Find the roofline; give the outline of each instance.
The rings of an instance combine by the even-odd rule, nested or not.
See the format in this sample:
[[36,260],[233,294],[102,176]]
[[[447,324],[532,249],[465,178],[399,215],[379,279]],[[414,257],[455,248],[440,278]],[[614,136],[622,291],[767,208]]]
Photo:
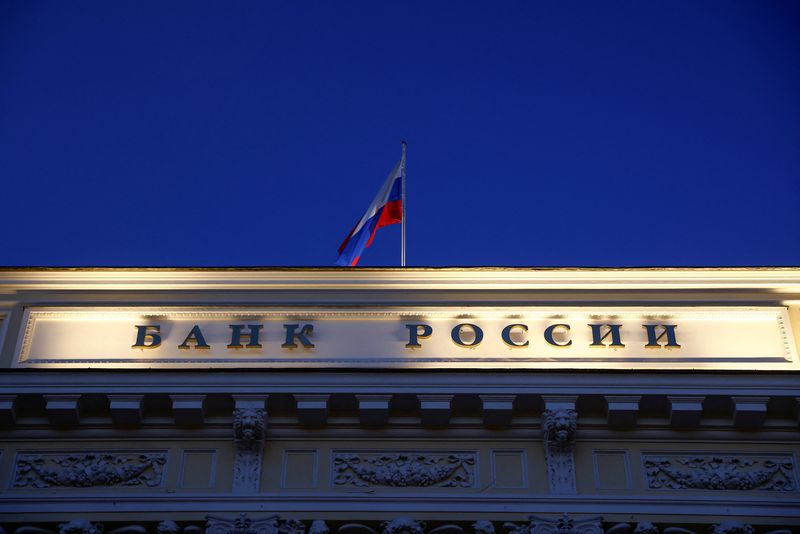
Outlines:
[[396,270],[400,271],[437,270],[517,270],[527,271],[532,270],[542,271],[565,270],[662,270],[687,269],[700,270],[719,269],[732,270],[755,269],[800,269],[800,266],[786,265],[644,265],[636,266],[614,265],[532,265],[528,266],[512,265],[423,265],[400,267],[390,265],[366,267],[344,267],[325,265],[160,265],[0,265],[0,271],[41,270],[52,271],[65,270],[164,270],[211,271],[220,270],[257,271],[379,271]]
[[160,271],[164,272],[183,271],[220,271],[295,272],[318,271],[343,272],[429,271],[485,271],[492,272],[515,271],[664,271],[762,271],[766,270],[789,271],[800,271],[800,266],[757,266],[752,266],[409,266],[405,267],[389,266],[357,267],[317,266],[0,266],[0,273],[8,271],[13,272],[26,271],[33,272],[44,271],[48,272],[59,271],[75,272],[116,271]]
[[212,290],[435,290],[618,290],[745,289],[784,294],[791,293],[800,295],[800,267],[638,267],[634,268],[542,267],[527,268],[511,267],[416,267],[408,268],[258,267],[13,267],[0,269],[0,295],[18,291],[69,290],[135,290],[139,291]]

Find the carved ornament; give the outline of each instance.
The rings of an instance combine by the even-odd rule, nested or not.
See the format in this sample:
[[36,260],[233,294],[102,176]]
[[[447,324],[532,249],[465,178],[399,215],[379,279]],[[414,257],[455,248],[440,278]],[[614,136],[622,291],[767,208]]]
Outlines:
[[265,424],[266,410],[262,408],[240,408],[233,411],[233,425],[234,437],[237,443],[246,445],[253,444],[264,440],[265,434]]
[[156,487],[161,485],[163,472],[167,457],[165,453],[90,453],[50,454],[20,454],[16,460],[14,488],[45,488],[54,486],[80,488],[99,486],[139,486]]
[[425,522],[419,522],[407,517],[399,517],[393,520],[385,522],[381,524],[381,534],[425,534]]
[[475,453],[398,452],[384,452],[380,453],[335,453],[333,459],[334,485],[348,485],[360,487],[376,486],[401,487],[473,487],[475,483]]
[[577,492],[575,470],[574,445],[577,423],[577,412],[573,409],[561,408],[563,409],[545,410],[542,415],[542,428],[545,450],[549,486],[552,493],[573,494]]
[[598,517],[585,519],[574,519],[564,513],[562,516],[556,519],[549,519],[536,516],[529,516],[530,522],[524,525],[518,525],[511,523],[505,523],[504,528],[508,534],[603,534],[601,523],[602,518]]
[[86,520],[81,519],[77,519],[59,525],[59,534],[102,534],[104,528],[102,524],[96,523],[92,523]]
[[794,491],[797,487],[793,463],[790,457],[763,457],[705,455],[701,456],[644,456],[644,464],[649,488],[723,490]]
[[711,529],[711,534],[754,534],[754,528],[750,525],[741,523],[734,521],[728,521],[715,525]]
[[558,409],[556,410],[546,410],[543,414],[543,437],[551,446],[564,447],[571,447],[575,438],[577,419],[577,411],[569,409]]
[[279,517],[276,515],[263,518],[255,519],[248,517],[246,513],[243,513],[234,519],[210,515],[206,517],[207,521],[206,526],[206,534],[279,534]]

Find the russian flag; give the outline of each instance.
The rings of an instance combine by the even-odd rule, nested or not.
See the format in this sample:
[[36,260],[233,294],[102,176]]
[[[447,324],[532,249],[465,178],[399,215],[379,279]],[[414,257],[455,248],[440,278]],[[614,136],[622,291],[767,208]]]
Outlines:
[[364,214],[345,239],[339,248],[339,256],[336,262],[337,266],[356,266],[365,248],[371,245],[378,228],[402,222],[402,159],[395,166]]

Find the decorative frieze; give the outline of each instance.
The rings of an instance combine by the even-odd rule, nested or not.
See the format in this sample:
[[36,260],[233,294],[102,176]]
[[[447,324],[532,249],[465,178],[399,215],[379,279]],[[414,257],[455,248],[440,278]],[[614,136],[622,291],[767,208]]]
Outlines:
[[118,452],[23,453],[18,455],[16,461],[13,488],[38,488],[61,487],[84,488],[98,486],[120,487],[131,486],[157,487],[162,484],[164,468],[167,460],[167,453],[162,451]]
[[457,487],[466,488],[475,486],[475,474],[476,452],[393,451],[368,452],[342,451],[333,452],[333,483],[337,486],[367,487],[372,486],[397,487]]
[[165,520],[158,523],[156,530],[156,534],[179,534],[180,528],[176,522],[171,520]]
[[58,534],[102,534],[104,529],[103,525],[99,523],[95,523],[82,519],[77,519],[59,525],[58,530]]
[[[277,515],[252,519],[244,512],[235,517],[206,516],[205,530],[194,521],[181,525],[171,520],[160,521],[154,530],[144,524],[131,523],[105,531],[102,524],[81,518],[58,524],[57,528],[51,523],[23,524],[14,530],[15,534],[108,534],[146,534],[150,532],[162,534],[329,534],[331,530],[323,519],[309,522],[295,519],[284,519]],[[766,534],[792,534],[792,530],[774,525],[756,527],[733,520],[712,524],[663,523],[659,526],[645,520],[633,524],[625,522],[602,526],[602,517],[574,518],[566,513],[559,517],[547,518],[531,515],[528,523],[520,524],[505,522],[499,530],[507,534],[660,534],[753,534],[757,531]],[[502,525],[498,521],[482,520],[473,523],[471,529],[465,524],[447,523],[429,528],[425,522],[402,516],[380,522],[379,518],[365,523],[347,522],[334,529],[337,534],[495,534],[495,524]],[[5,529],[0,526],[0,533],[5,534]]]
[[[754,534],[755,530],[751,525],[742,523],[735,521],[726,521],[718,524],[702,526],[700,529],[689,529],[682,526],[665,526],[664,531],[665,534],[695,534],[706,531],[712,534]],[[604,534],[659,534],[660,530],[659,527],[648,521],[641,521],[633,529],[629,523],[618,523],[606,529]],[[791,534],[791,531],[787,529],[768,530],[765,534]]]
[[278,530],[279,534],[306,534],[305,524],[301,521],[294,519],[288,519],[280,522]]
[[556,519],[552,519],[535,516],[529,516],[530,523],[523,525],[519,525],[512,523],[504,523],[504,529],[507,534],[603,534],[603,529],[601,524],[602,518],[598,517],[583,519],[575,519],[564,513],[562,516]]
[[263,518],[253,519],[248,517],[246,513],[242,513],[237,518],[231,518],[208,515],[207,520],[205,534],[279,534],[279,517],[276,515]]
[[381,524],[381,534],[425,534],[426,522],[416,521],[407,517],[398,517],[398,518],[385,522]]
[[727,521],[713,526],[711,529],[711,534],[753,534],[754,530],[752,526],[748,524],[743,524],[736,521]]
[[753,456],[747,455],[736,456],[730,455],[644,455],[643,461],[649,488],[658,489],[746,490],[781,491],[794,491],[797,487],[794,471],[793,461],[790,456],[770,455]]
[[324,520],[314,520],[309,527],[308,534],[329,534],[330,530],[327,524]]

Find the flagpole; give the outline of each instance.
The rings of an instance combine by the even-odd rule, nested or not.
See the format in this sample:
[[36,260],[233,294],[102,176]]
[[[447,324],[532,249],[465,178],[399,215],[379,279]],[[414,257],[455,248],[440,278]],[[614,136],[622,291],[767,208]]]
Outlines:
[[406,267],[406,141],[402,139],[401,143],[402,147],[401,166],[402,208],[401,257],[401,266]]

